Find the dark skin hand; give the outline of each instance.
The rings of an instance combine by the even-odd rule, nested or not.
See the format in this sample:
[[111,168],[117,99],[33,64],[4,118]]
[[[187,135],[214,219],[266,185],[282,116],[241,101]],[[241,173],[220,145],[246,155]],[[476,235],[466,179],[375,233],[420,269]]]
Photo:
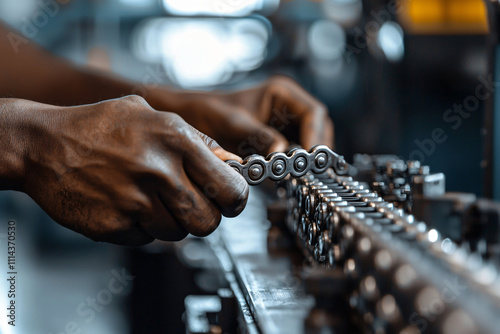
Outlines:
[[[269,79],[257,86],[244,90],[233,92],[215,92],[211,93],[189,92],[182,92],[182,102],[174,111],[195,127],[213,138],[223,146],[242,157],[253,153],[266,154],[273,152],[288,150],[290,140],[308,149],[317,144],[325,144],[333,147],[334,140],[333,123],[329,117],[327,108],[320,102],[309,94],[291,79],[283,76],[277,76]],[[153,90],[150,94],[153,105],[162,106],[163,88]]]
[[[121,79],[111,75],[77,67],[51,55],[31,42],[12,45],[14,32],[0,24],[0,69],[3,73],[0,77],[0,97],[16,97],[56,105],[70,106],[93,103],[126,95],[135,94],[143,96],[154,109],[164,111],[176,112],[194,127],[212,137],[224,147],[237,154],[244,156],[253,153],[267,154],[276,151],[287,150],[290,140],[308,149],[317,144],[334,145],[333,123],[329,117],[327,108],[290,78],[283,76],[273,77],[252,88],[231,92],[201,92],[178,90],[157,84],[139,84]],[[155,81],[150,77],[145,77],[144,82]],[[26,86],[26,77],[30,83]]]
[[[13,188],[27,193],[56,221],[62,225],[96,240],[126,245],[143,245],[155,239],[166,240],[180,240],[190,233],[197,236],[207,236],[219,225],[221,214],[231,217],[240,213],[245,206],[248,194],[248,186],[242,177],[221,160],[239,158],[220,148],[213,140],[194,129],[177,115],[169,112],[157,112],[149,106],[143,98],[135,95],[96,104],[76,107],[56,107],[23,100],[5,100],[1,117],[10,120],[1,124],[13,126],[17,129],[16,137],[23,138],[10,152],[17,151],[9,159],[16,172],[17,182],[12,184]],[[10,141],[7,137],[1,136],[4,143]]]
[[[109,74],[78,67],[51,55],[31,42],[12,43],[15,32],[0,24],[0,145],[0,189],[12,189],[26,192],[58,223],[96,240],[126,245],[142,245],[154,240],[180,240],[190,233],[197,236],[209,235],[218,225],[222,215],[235,216],[243,210],[248,196],[248,187],[243,178],[222,162],[256,152],[262,154],[287,150],[290,140],[307,148],[317,144],[333,145],[333,125],[324,106],[287,77],[274,77],[253,88],[232,92],[199,92],[178,90],[155,84],[144,85],[127,81]],[[225,151],[211,137],[239,156]],[[119,98],[131,94],[143,95],[138,96]]]

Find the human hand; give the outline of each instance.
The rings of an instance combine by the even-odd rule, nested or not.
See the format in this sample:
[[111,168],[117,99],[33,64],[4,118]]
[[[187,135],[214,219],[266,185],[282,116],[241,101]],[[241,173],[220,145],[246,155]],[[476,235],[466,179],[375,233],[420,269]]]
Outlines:
[[[277,151],[285,151],[289,146],[289,140],[299,144],[306,149],[318,144],[324,144],[331,147],[334,143],[334,135],[333,122],[329,117],[327,108],[320,102],[309,94],[294,81],[284,76],[277,76],[269,79],[257,86],[249,89],[229,93],[219,92],[208,93],[196,92],[186,92],[180,93],[183,103],[178,103],[171,110],[179,114],[190,124],[213,138],[230,151],[242,156],[254,153],[265,154]],[[161,95],[161,90],[152,94],[157,97]],[[161,98],[155,100],[160,101],[154,105],[162,105]]]
[[56,107],[18,100],[16,107],[22,109],[29,118],[23,140],[26,146],[23,189],[57,222],[94,240],[126,245],[143,245],[155,239],[168,240],[180,240],[190,233],[196,236],[207,236],[218,226],[222,215],[235,216],[243,210],[248,196],[248,186],[244,179],[222,161],[239,158],[221,148],[213,140],[194,129],[176,114],[165,112],[155,112],[141,97],[128,96],[123,98],[77,107]]

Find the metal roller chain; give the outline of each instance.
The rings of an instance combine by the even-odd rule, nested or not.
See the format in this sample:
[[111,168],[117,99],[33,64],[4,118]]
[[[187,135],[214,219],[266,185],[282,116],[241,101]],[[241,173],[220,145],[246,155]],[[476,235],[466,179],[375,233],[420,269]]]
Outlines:
[[[500,300],[500,273],[493,261],[480,259],[478,255],[448,239],[443,239],[439,233],[382,198],[365,184],[344,176],[318,175],[308,174],[300,178],[287,181],[288,212],[286,224],[306,257],[328,270],[340,270],[352,279],[354,288],[348,297],[352,308],[361,314],[370,314],[375,319],[366,324],[377,332],[375,327],[382,324],[386,327],[384,333],[421,333],[427,327],[429,333],[454,333],[443,328],[468,325],[469,333],[497,333],[500,326],[499,310]],[[450,281],[460,285],[461,289],[451,299],[439,293],[449,292]],[[431,303],[438,303],[441,308],[433,313],[426,311]],[[416,327],[415,317],[426,323],[425,328]],[[382,303],[389,303],[391,307],[386,309],[381,307]]]
[[287,153],[274,152],[266,157],[259,155],[251,155],[245,158],[242,163],[235,160],[229,160],[225,162],[243,176],[250,185],[256,185],[261,183],[267,178],[274,181],[281,180],[290,174],[294,177],[300,177],[309,172],[320,174],[324,172],[331,167],[337,175],[345,175],[348,171],[348,166],[343,157],[334,152],[328,147],[324,145],[316,145],[309,152],[305,149],[297,148],[291,150]]

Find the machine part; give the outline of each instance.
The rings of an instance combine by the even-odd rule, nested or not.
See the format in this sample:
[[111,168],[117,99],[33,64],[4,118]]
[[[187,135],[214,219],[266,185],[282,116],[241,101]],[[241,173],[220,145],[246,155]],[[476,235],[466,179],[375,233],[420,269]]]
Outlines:
[[440,231],[443,237],[448,238],[458,243],[464,241],[464,231],[467,227],[464,224],[468,225],[471,220],[468,221],[464,219],[465,214],[471,205],[477,200],[475,194],[449,192],[439,196],[433,196],[413,195],[412,213],[416,219],[427,222],[427,226]]
[[238,324],[238,302],[232,290],[228,288],[222,288],[217,291],[217,296],[204,296],[190,295],[186,297],[184,302],[186,311],[185,313],[186,333],[191,334],[231,334],[237,332]]
[[[451,333],[464,326],[470,333],[496,333],[500,325],[500,292],[500,272],[498,268],[500,257],[500,207],[497,203],[479,200],[472,194],[445,193],[445,175],[439,173],[431,174],[428,166],[423,166],[417,161],[405,161],[395,156],[356,156],[353,166],[348,166],[342,158],[322,145],[309,151],[294,149],[287,154],[274,153],[265,158],[257,155],[246,158],[244,163],[228,162],[251,184],[258,184],[267,178],[276,181],[292,176],[278,183],[281,188],[281,202],[267,214],[272,227],[256,226],[254,219],[245,226],[245,234],[241,235],[242,225],[231,224],[222,230],[224,245],[233,263],[232,269],[259,329],[263,333],[432,333]],[[302,263],[287,269],[291,258],[297,264],[297,249]],[[255,248],[267,239],[267,249]],[[278,211],[286,204],[285,219]],[[266,239],[263,234],[263,229],[269,231]],[[215,242],[212,247],[219,247],[220,242]],[[314,297],[312,305],[307,297]],[[338,160],[343,167],[338,171]],[[251,214],[259,210],[252,207]]]
[[324,172],[331,167],[337,175],[345,175],[348,171],[348,166],[343,157],[334,152],[325,145],[317,145],[309,151],[299,148],[295,148],[291,150],[286,154],[277,152],[272,153],[265,158],[259,155],[252,155],[245,158],[243,163],[233,160],[226,161],[226,163],[243,176],[250,185],[255,185],[259,184],[267,178],[276,181],[281,180],[290,174],[294,177],[300,177],[309,172],[313,172],[319,174]]
[[[387,155],[379,159],[363,155],[364,167],[354,163],[359,174],[354,177],[336,174],[332,168],[322,173],[306,172],[303,176],[287,178],[279,183],[278,200],[268,211],[268,222],[262,216],[267,200],[257,201],[250,195],[249,205],[253,206],[237,218],[238,224],[223,224],[209,241],[224,264],[228,258],[232,265],[222,265],[235,283],[230,286],[236,293],[241,290],[247,305],[239,304],[249,310],[256,326],[262,334],[357,333],[455,333],[457,328],[467,328],[467,333],[497,333],[500,326],[500,292],[500,273],[498,266],[500,255],[500,207],[497,203],[476,199],[473,194],[444,193],[444,174],[430,174],[429,167]],[[298,154],[291,162],[299,176],[311,161],[303,155],[304,150],[296,150]],[[262,197],[269,195],[265,188],[251,187],[251,193],[260,192]],[[268,167],[268,159],[259,159],[254,163]],[[262,168],[257,168],[254,178],[262,178]],[[281,174],[284,170],[279,166],[275,170]]]
[[186,318],[186,325],[187,323],[186,333],[193,334],[210,334],[221,333],[220,326],[214,325],[215,319],[215,314],[221,312],[221,300],[216,296],[187,296],[185,300]]
[[465,215],[463,227],[464,240],[472,250],[478,252],[486,258],[496,260],[498,264],[500,257],[500,203],[485,199],[481,199],[472,205],[471,205]]
[[[490,246],[488,252],[489,257],[455,242],[429,224],[422,222],[383,198],[351,177],[309,173],[299,179],[287,181],[288,209],[287,226],[307,261],[315,263],[317,270],[327,271],[319,275],[313,272],[302,278],[308,293],[314,294],[316,305],[306,322],[310,328],[319,328],[310,324],[318,310],[329,311],[333,306],[347,301],[355,313],[355,319],[361,319],[361,327],[371,332],[400,333],[417,322],[426,324],[428,333],[440,333],[453,322],[450,317],[458,312],[466,316],[474,333],[495,333],[500,325],[498,316],[499,312],[500,296],[496,290],[500,279],[495,262],[491,258],[497,249]],[[476,230],[467,231],[472,235],[490,234],[490,245],[497,242],[499,206],[481,202],[470,210],[470,215],[475,221]],[[438,174],[437,178],[421,179],[420,185],[429,181],[430,200],[444,198],[439,195],[443,178]],[[463,288],[453,299],[447,298],[442,293],[449,290],[448,283],[454,281]],[[333,322],[333,318],[322,322],[333,333],[347,324]],[[335,287],[335,298],[325,298]],[[452,199],[449,206],[458,207]],[[481,248],[475,243],[473,248]],[[447,218],[441,214],[438,218]],[[390,172],[395,175],[395,168]]]
[[426,175],[415,175],[413,178],[413,185],[414,195],[429,196],[440,196],[445,194],[445,177],[443,173],[436,173],[438,174]]

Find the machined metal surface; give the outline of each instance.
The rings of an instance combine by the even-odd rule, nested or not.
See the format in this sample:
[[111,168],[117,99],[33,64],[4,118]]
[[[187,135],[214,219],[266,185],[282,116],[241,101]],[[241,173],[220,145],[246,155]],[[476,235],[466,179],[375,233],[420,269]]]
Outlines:
[[259,187],[251,189],[248,203],[246,208],[241,215],[235,218],[224,218],[219,229],[206,239],[219,258],[225,271],[234,277],[246,300],[248,308],[255,320],[260,332],[264,334],[299,334],[304,333],[304,322],[310,310],[314,304],[314,298],[304,292],[300,282],[293,274],[294,266],[289,258],[285,256],[277,257],[269,253],[267,242],[269,224],[266,217],[266,208],[267,196]]

